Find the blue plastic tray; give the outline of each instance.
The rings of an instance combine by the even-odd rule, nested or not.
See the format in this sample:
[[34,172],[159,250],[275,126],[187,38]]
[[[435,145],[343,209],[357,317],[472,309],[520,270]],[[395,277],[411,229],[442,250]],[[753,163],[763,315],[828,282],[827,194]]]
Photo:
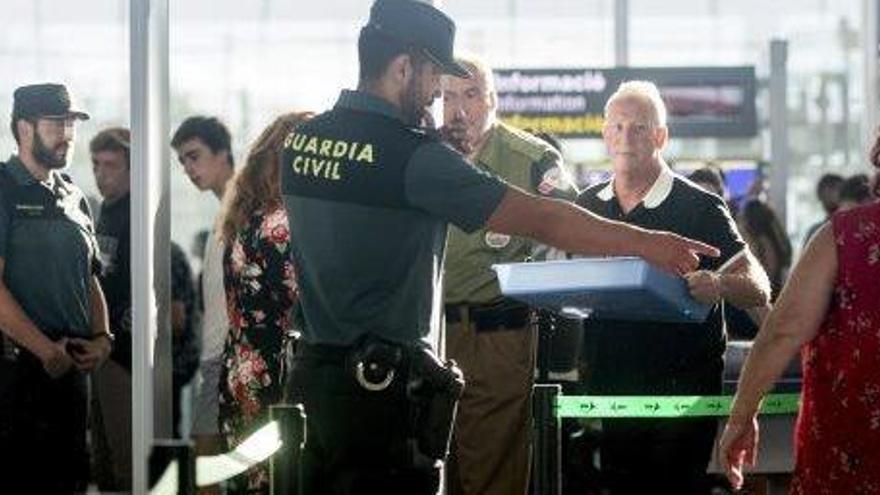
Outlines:
[[628,257],[611,258],[586,258],[571,260],[502,264],[493,265],[503,294],[535,306],[550,309],[566,315],[602,319],[677,322],[703,322],[709,314],[711,306],[700,304],[690,296],[684,280],[653,267],[640,258]]

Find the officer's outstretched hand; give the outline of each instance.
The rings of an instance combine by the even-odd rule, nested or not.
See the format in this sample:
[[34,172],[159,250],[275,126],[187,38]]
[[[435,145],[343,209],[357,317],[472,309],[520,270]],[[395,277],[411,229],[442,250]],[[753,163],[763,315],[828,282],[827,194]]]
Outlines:
[[652,232],[648,242],[642,247],[642,257],[650,263],[666,271],[682,276],[697,269],[699,265],[699,255],[717,257],[721,254],[718,249],[701,242],[690,239],[668,232]]
[[68,350],[74,361],[77,369],[81,371],[91,371],[98,367],[109,356],[111,349],[111,345],[109,340],[105,338],[98,338],[91,340],[75,338],[68,339]]
[[42,365],[47,374],[52,378],[58,378],[66,374],[71,368],[75,366],[75,363],[71,356],[66,352],[66,338],[55,342],[51,343],[48,351],[41,358]]

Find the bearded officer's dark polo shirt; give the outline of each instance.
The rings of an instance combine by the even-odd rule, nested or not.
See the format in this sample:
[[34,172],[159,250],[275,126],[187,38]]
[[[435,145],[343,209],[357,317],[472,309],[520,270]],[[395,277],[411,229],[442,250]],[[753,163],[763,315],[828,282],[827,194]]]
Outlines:
[[296,266],[305,326],[303,333],[306,342],[347,345],[368,332],[402,344],[424,339],[432,328],[440,325],[442,291],[440,285],[448,222],[470,232],[484,225],[508,189],[502,181],[473,167],[460,155],[425,132],[406,125],[396,109],[387,102],[363,92],[343,91],[333,109],[300,126],[285,139],[282,163],[282,190],[291,228],[293,258]]
[[97,258],[97,244],[88,205],[82,192],[64,174],[53,170],[46,181],[41,182],[34,178],[17,157],[13,156],[4,164],[0,165],[0,256],[6,262],[2,281],[30,319],[50,338],[65,336],[87,336],[92,333],[90,322],[90,278],[101,269]]
[[[716,305],[705,322],[700,324],[586,320],[587,364],[590,370],[590,393],[627,395],[658,394],[712,394],[720,392],[724,350],[726,344],[721,305]],[[670,231],[717,247],[722,252],[719,258],[701,257],[699,270],[717,270],[745,253],[745,245],[723,200],[715,195],[708,193],[665,167],[641,203],[625,215],[614,193],[612,181],[607,181],[590,187],[579,196],[578,204],[601,216],[650,229]]]

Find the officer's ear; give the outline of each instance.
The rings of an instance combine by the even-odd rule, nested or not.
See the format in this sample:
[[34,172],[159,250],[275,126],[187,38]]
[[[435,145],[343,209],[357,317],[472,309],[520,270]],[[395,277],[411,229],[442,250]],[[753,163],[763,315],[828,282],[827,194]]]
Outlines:
[[395,82],[402,86],[406,86],[415,74],[415,68],[411,56],[407,54],[399,54],[392,59],[389,65],[389,73]]
[[19,118],[16,122],[16,128],[18,136],[19,143],[28,143],[33,141],[33,136],[36,131],[36,123],[28,120],[24,118]]

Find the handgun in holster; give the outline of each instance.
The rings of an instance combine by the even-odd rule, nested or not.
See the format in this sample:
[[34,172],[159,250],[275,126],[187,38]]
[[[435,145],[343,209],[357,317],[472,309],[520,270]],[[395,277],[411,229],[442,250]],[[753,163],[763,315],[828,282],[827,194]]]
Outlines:
[[458,403],[465,385],[463,374],[454,361],[448,359],[444,364],[429,348],[415,347],[412,352],[407,393],[414,413],[413,422],[415,445],[419,454],[433,461],[443,461],[447,456]]

